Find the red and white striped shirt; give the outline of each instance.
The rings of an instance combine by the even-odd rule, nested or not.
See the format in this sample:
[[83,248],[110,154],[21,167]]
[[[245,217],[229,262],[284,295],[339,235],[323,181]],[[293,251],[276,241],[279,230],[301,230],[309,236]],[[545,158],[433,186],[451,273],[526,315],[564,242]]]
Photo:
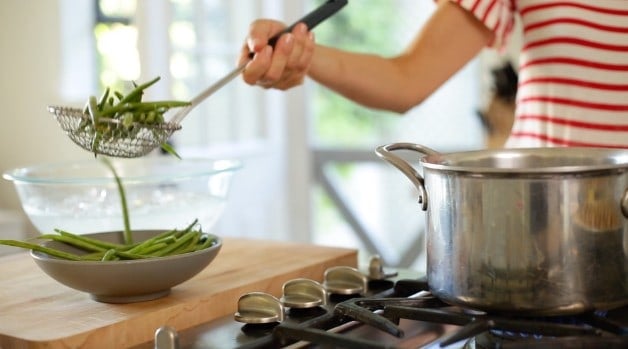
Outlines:
[[506,147],[531,147],[574,146],[628,148],[628,0],[568,0],[560,1],[538,0],[452,0],[471,12],[496,34],[493,47],[500,47],[508,38],[512,30],[515,16],[520,16],[523,31],[523,45],[519,59],[519,81],[515,121]]

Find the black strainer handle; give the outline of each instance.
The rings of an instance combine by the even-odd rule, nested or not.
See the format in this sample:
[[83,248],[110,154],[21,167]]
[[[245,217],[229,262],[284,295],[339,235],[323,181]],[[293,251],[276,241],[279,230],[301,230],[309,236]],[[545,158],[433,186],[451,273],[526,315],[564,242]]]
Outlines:
[[[274,47],[280,36],[286,33],[291,32],[298,23],[305,23],[309,30],[311,30],[326,19],[330,17],[337,12],[347,4],[349,0],[328,0],[317,8],[282,31],[270,38],[268,44]],[[250,58],[254,57],[254,53],[250,53]]]

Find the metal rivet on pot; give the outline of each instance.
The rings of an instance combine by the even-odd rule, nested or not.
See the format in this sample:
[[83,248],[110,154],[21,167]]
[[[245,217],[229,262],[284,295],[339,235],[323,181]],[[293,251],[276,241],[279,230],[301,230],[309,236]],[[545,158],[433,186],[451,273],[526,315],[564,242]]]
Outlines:
[[236,321],[249,324],[260,324],[276,322],[282,322],[284,318],[284,307],[280,301],[275,297],[269,294],[262,292],[252,292],[243,295],[238,299],[237,311],[234,317]]
[[329,294],[339,294],[343,295],[362,294],[366,293],[368,289],[368,277],[353,267],[339,266],[327,269],[324,274],[324,280],[323,285]]
[[397,271],[389,271],[385,269],[383,265],[383,261],[379,255],[375,255],[370,258],[368,272],[368,278],[372,280],[383,280],[397,275]]
[[283,296],[281,297],[281,301],[285,307],[296,308],[312,308],[318,306],[327,304],[327,292],[321,284],[313,280],[302,278],[287,281],[283,286]]

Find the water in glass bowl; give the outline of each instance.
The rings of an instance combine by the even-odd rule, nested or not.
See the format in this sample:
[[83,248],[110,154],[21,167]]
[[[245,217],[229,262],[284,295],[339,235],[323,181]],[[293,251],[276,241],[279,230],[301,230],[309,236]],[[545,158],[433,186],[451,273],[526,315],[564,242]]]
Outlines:
[[[53,232],[55,228],[78,234],[124,230],[124,225],[121,204],[116,188],[104,188],[100,187],[89,189],[89,193],[80,193],[60,197],[56,204],[51,205],[51,196],[43,196],[32,197],[24,201],[23,207],[35,227],[42,233]],[[210,232],[212,228],[221,215],[225,205],[225,198],[221,196],[214,196],[202,192],[179,190],[182,188],[173,188],[163,187],[158,189],[152,188],[133,188],[132,192],[126,194],[126,198],[129,214],[131,230],[158,230],[183,229],[197,218],[203,231]]]

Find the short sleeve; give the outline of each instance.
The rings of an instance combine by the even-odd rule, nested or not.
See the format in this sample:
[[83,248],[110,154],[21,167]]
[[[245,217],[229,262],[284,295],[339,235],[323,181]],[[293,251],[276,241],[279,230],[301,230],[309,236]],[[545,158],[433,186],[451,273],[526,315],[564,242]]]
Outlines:
[[470,12],[495,34],[494,40],[488,45],[499,49],[503,48],[507,42],[512,32],[514,26],[516,9],[515,0],[450,0]]

